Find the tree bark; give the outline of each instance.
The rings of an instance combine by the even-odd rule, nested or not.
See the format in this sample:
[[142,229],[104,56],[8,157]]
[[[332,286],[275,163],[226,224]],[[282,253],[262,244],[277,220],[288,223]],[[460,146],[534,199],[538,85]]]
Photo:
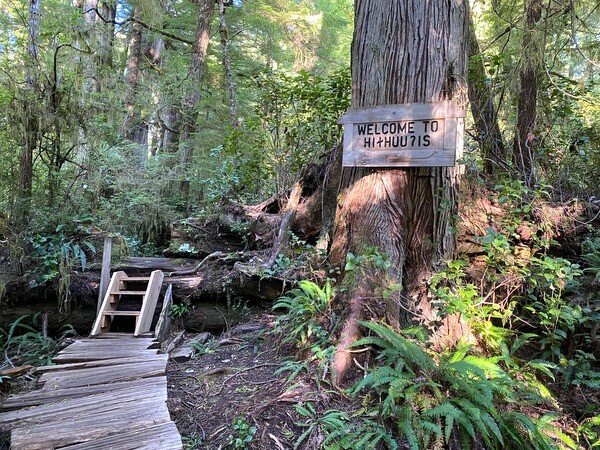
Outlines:
[[[127,112],[123,129],[125,137],[137,145],[136,154],[139,170],[145,170],[147,159],[147,140],[148,126],[141,117],[135,101],[141,76],[140,71],[140,64],[142,56],[142,49],[143,27],[137,20],[133,20],[131,26],[131,31],[128,49],[127,70],[125,81],[125,103]],[[136,18],[139,14],[138,8],[134,8],[133,17]]]
[[[19,175],[16,208],[10,220],[18,240],[24,238],[24,232],[27,228],[31,211],[33,180],[33,158],[34,152],[38,145],[39,135],[39,112],[38,108],[39,84],[37,73],[38,45],[41,5],[39,0],[30,0],[29,9],[27,57],[25,63],[25,87],[20,105],[23,115],[23,121],[21,149],[19,159]],[[13,269],[20,273],[22,269],[19,256],[15,254],[10,258],[14,263]]]
[[114,1],[100,1],[100,14],[104,19],[99,32],[99,39],[100,45],[98,57],[98,66],[108,69],[113,67],[113,56],[114,36],[116,12],[116,5]]
[[[198,115],[197,108],[200,98],[200,91],[204,78],[204,69],[210,37],[211,22],[214,14],[215,0],[195,0],[193,3],[197,4],[198,18],[196,33],[188,73],[188,85],[182,107],[181,128],[179,138],[180,163],[184,171],[192,167],[193,159],[193,145],[192,138],[197,129],[197,121]],[[185,175],[180,184],[180,191],[186,206],[188,202],[190,184]]]
[[86,40],[84,44],[86,48],[82,55],[82,66],[84,79],[83,84],[83,90],[84,96],[89,96],[90,93],[99,92],[100,88],[99,79],[97,72],[99,67],[96,63],[96,57],[94,56],[97,50],[96,45],[96,26],[97,20],[98,0],[85,0],[83,7],[83,14],[86,25],[82,34]]
[[[333,243],[329,259],[343,268],[348,252],[360,255],[373,245],[386,254],[392,266],[387,273],[367,266],[350,277],[347,272],[342,278],[347,292],[337,300],[348,314],[344,322],[334,361],[334,379],[337,384],[342,381],[353,360],[347,348],[361,335],[357,320],[367,317],[367,308],[375,318],[386,318],[389,323],[396,326],[418,320],[428,325],[433,319],[433,311],[427,299],[427,280],[443,257],[451,256],[454,250],[453,217],[456,212],[459,176],[459,167],[384,169],[351,168],[344,170],[340,203],[336,215]],[[454,0],[445,2],[400,0],[357,0],[355,4],[355,28],[352,49],[352,103],[353,107],[437,101],[453,98],[460,106],[464,106],[466,94],[467,14],[465,2]],[[393,283],[402,286],[402,290],[394,292],[390,299],[384,299],[382,291]]]
[[226,13],[225,5],[223,0],[218,0],[220,13],[219,22],[219,30],[223,55],[223,61],[229,94],[230,104],[230,114],[232,127],[236,128],[238,124],[237,119],[237,112],[235,90],[235,84],[233,80],[233,74],[231,68],[231,60],[228,48],[228,39],[227,28],[225,18],[225,11]]
[[468,75],[468,95],[476,131],[476,138],[484,158],[484,173],[492,174],[500,167],[506,167],[506,151],[503,138],[497,120],[497,112],[494,102],[494,95],[491,88],[486,82],[485,70],[472,18],[469,15],[469,55],[470,61]]
[[542,10],[542,0],[528,0],[525,4],[525,24],[523,38],[523,63],[520,74],[520,86],[517,117],[517,129],[513,147],[513,161],[526,185],[532,187],[535,183],[534,156],[535,131],[537,124],[537,96],[539,80],[539,71],[541,55],[535,29],[536,25],[541,18]]

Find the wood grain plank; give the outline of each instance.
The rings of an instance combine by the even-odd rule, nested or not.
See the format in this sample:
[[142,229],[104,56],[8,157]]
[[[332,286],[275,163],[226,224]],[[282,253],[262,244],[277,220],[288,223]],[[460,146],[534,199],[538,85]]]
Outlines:
[[138,336],[149,331],[156,307],[163,281],[164,275],[162,271],[156,270],[151,273],[150,280],[147,287],[146,293],[144,297],[142,306],[140,310],[141,314],[136,324],[134,335]]
[[52,360],[56,363],[67,363],[82,362],[116,358],[129,358],[137,356],[149,356],[158,354],[158,350],[143,350],[132,352],[133,351],[117,350],[113,351],[105,350],[99,350],[95,351],[89,350],[91,351],[84,351],[67,353],[57,356]]
[[42,389],[6,399],[0,414],[0,430],[11,430],[11,450],[26,450],[55,448],[132,450],[137,449],[182,449],[181,438],[167,408],[167,382],[165,374],[168,355],[147,348],[157,344],[153,338],[143,339],[81,339],[62,351],[58,358],[59,365],[40,368]]
[[105,437],[117,433],[127,433],[136,429],[144,429],[170,420],[166,403],[156,404],[142,404],[131,402],[118,408],[103,412],[71,417],[60,421],[47,421],[37,424],[28,424],[14,429],[11,434],[11,449],[16,450],[39,450],[59,447]]
[[[121,271],[113,273],[100,309],[100,312],[110,308],[109,307],[111,298],[111,293],[114,290],[118,288],[120,278],[126,277],[125,272]],[[96,335],[100,333],[102,326],[103,318],[102,314],[98,314],[96,319],[92,328],[91,335]]]
[[39,380],[40,383],[44,383],[55,389],[60,388],[84,386],[109,383],[132,380],[138,378],[145,378],[163,375],[166,373],[166,366],[163,360],[151,360],[140,363],[134,363],[126,364],[110,367],[105,367],[82,369],[77,371],[53,372],[49,372],[42,375]]
[[[108,366],[112,366],[147,361],[147,357],[136,355],[138,356],[130,357],[104,359],[74,363],[69,363],[57,365],[45,366],[38,367],[34,369],[34,374],[42,374],[48,372],[56,372],[74,370],[97,367]],[[153,356],[153,359],[164,359],[166,364],[169,355],[165,354],[160,354]]]
[[133,430],[127,433],[113,435],[79,444],[71,445],[67,447],[60,447],[61,449],[70,450],[104,450],[108,449],[115,450],[179,450],[183,448],[181,438],[176,426],[173,422],[169,422],[140,430]]
[[[154,338],[147,337],[143,337],[127,338],[126,336],[116,335],[111,335],[115,337],[81,339],[77,340],[73,343],[64,349],[62,351],[67,351],[72,348],[75,348],[79,346],[106,346],[110,345],[115,342],[122,341],[124,337],[128,347],[131,348],[139,346],[149,346],[156,342]],[[131,336],[131,334],[127,336]]]
[[53,403],[1,413],[0,414],[0,430],[8,430],[12,426],[39,421],[61,421],[77,415],[82,415],[87,412],[91,417],[103,412],[118,410],[122,407],[126,407],[128,403],[141,404],[166,402],[167,398],[166,387],[166,379],[162,379],[161,383],[156,383],[143,389],[138,386],[130,386],[116,392],[112,391],[64,400],[59,402]]
[[72,388],[58,388],[33,391],[25,394],[7,398],[1,407],[6,411],[54,402],[72,398],[76,398],[111,391],[115,396],[119,396],[119,390],[133,388],[142,390],[147,388],[151,389],[154,384],[163,384],[164,377],[150,377],[152,378],[139,379],[128,381],[90,386],[84,386]]

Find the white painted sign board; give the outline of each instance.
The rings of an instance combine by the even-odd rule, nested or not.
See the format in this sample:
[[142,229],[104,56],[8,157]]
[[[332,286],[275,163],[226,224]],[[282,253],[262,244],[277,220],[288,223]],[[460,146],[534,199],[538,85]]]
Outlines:
[[462,154],[465,111],[449,101],[432,103],[421,103],[353,108],[349,108],[339,122],[345,126],[344,137],[343,166],[350,167],[356,166],[369,167],[419,167],[454,166]]

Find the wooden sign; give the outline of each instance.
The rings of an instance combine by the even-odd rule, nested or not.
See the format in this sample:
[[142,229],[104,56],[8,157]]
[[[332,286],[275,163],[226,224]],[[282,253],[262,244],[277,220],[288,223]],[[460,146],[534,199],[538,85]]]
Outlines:
[[350,108],[338,123],[345,125],[344,137],[343,166],[384,167],[413,167],[454,166],[462,154],[464,122],[465,112],[449,100],[435,103],[421,103],[355,108]]

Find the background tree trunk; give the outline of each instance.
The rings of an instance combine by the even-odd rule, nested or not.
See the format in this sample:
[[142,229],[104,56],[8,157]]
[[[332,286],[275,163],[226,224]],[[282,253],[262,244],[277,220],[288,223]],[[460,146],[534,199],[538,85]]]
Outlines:
[[39,89],[37,73],[38,43],[40,28],[40,15],[41,7],[40,0],[30,0],[29,7],[28,35],[27,58],[25,64],[25,90],[22,101],[23,123],[24,123],[20,156],[19,161],[19,178],[17,202],[13,223],[15,230],[25,228],[30,214],[32,190],[33,155],[38,143],[39,121],[37,106],[39,102],[35,99],[39,94]]
[[490,87],[487,83],[487,78],[472,18],[469,16],[469,48],[468,95],[476,131],[476,138],[484,159],[484,172],[488,174],[494,173],[498,166],[506,166],[506,151],[502,135],[497,120],[497,112],[494,102],[494,95]]
[[533,186],[535,182],[534,161],[535,161],[534,150],[535,137],[534,133],[537,125],[537,96],[539,80],[539,71],[541,54],[536,34],[535,27],[541,18],[542,10],[542,0],[528,0],[525,4],[525,25],[523,33],[523,57],[520,75],[520,87],[518,103],[517,130],[513,146],[513,162],[520,173],[527,186]]
[[[427,324],[433,318],[427,295],[426,282],[442,257],[452,255],[454,248],[452,224],[457,205],[459,167],[441,168],[382,169],[351,168],[344,171],[341,199],[336,216],[333,246],[330,255],[331,261],[343,267],[348,251],[358,255],[365,253],[368,247],[374,246],[387,255],[391,265],[389,272],[368,268],[351,276],[345,274],[343,282],[349,290],[340,300],[348,314],[343,326],[334,361],[334,369],[338,383],[351,365],[351,356],[347,349],[361,334],[356,320],[370,316],[385,317],[392,325],[406,324],[417,319]],[[364,0],[355,2],[355,29],[352,47],[352,103],[353,107],[436,101],[453,98],[463,107],[466,97],[467,11],[464,2],[457,0],[440,3],[435,1],[414,2],[410,0]],[[402,290],[394,293],[390,299],[384,299],[382,291],[393,283],[403,285]]]
[[[142,118],[135,101],[141,74],[140,65],[142,57],[143,26],[136,20],[132,20],[131,31],[128,50],[127,71],[125,82],[126,87],[125,94],[125,101],[127,113],[124,125],[124,134],[127,139],[137,144],[136,155],[139,162],[138,166],[140,170],[145,170],[147,159],[147,139],[148,127]],[[134,19],[138,18],[140,12],[136,7],[133,12]]]
[[[183,169],[187,170],[191,167],[193,160],[193,149],[192,136],[197,130],[197,108],[200,98],[200,91],[204,76],[204,69],[210,37],[211,22],[214,14],[215,0],[194,0],[197,5],[198,17],[196,36],[194,43],[188,73],[188,82],[187,91],[183,100],[181,128],[179,138],[180,161]],[[187,206],[189,194],[189,182],[185,175],[180,185],[180,192],[185,203]]]
[[228,48],[228,35],[225,17],[226,11],[224,0],[218,0],[219,6],[219,29],[221,44],[223,55],[223,61],[229,94],[230,106],[230,114],[232,127],[236,128],[238,124],[237,121],[237,112],[235,92],[235,84],[233,80],[233,75],[231,67],[231,60]]
[[116,11],[116,5],[114,1],[100,1],[100,13],[103,19],[98,38],[100,43],[98,58],[98,65],[106,70],[112,68],[113,64],[113,53],[114,39]]

